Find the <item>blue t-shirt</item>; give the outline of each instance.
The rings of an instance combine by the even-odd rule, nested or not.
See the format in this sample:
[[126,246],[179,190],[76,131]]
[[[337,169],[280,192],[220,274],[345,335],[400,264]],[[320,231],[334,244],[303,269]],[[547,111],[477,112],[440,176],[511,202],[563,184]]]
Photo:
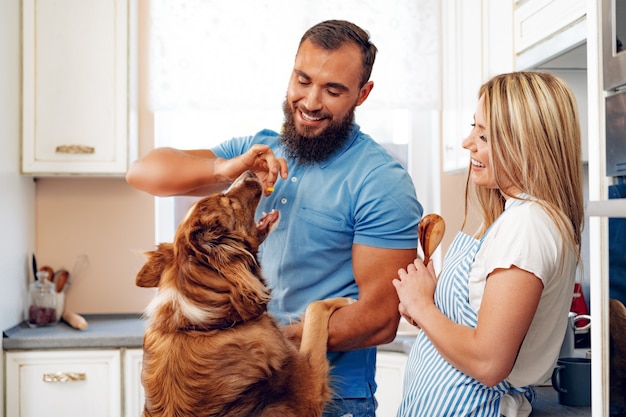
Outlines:
[[[300,318],[309,302],[334,297],[347,297],[358,299],[359,293],[352,270],[352,244],[358,244],[383,248],[408,249],[417,248],[417,226],[422,214],[422,207],[416,197],[414,186],[408,173],[384,148],[362,132],[355,124],[345,145],[327,160],[317,164],[301,165],[286,157],[278,133],[266,129],[253,136],[234,138],[212,149],[217,157],[230,159],[244,153],[254,144],[259,143],[269,145],[275,155],[286,159],[289,170],[288,180],[277,179],[273,193],[262,200],[257,211],[257,217],[274,209],[281,211],[278,225],[261,246],[259,255],[264,275],[272,292],[272,299],[267,309],[283,325]],[[336,396],[343,398],[363,398],[371,396],[376,387],[374,380],[376,360],[376,348],[369,348],[346,352],[329,352],[332,369],[331,373]]]

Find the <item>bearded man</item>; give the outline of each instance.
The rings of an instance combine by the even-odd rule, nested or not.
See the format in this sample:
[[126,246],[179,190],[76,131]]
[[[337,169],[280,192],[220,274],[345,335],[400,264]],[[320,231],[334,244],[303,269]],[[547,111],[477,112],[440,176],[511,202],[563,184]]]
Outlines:
[[309,302],[334,297],[349,297],[358,301],[335,312],[330,320],[328,348],[334,399],[325,412],[324,417],[351,415],[355,417],[375,417],[375,383],[376,346],[393,341],[399,324],[398,298],[392,283],[398,271],[416,258],[417,228],[422,212],[411,178],[397,161],[354,122],[355,108],[366,100],[374,85],[370,78],[377,50],[363,29],[347,21],[329,20],[313,26],[301,37],[283,106],[285,119],[280,133],[265,129],[251,136],[230,139],[210,150],[155,149],[131,165],[126,177],[129,184],[154,195],[206,195],[223,190],[245,170],[253,170],[267,187],[257,214],[279,209],[281,221],[260,247],[260,260],[273,297],[267,309],[284,325],[285,334],[296,341],[302,333],[301,316]]

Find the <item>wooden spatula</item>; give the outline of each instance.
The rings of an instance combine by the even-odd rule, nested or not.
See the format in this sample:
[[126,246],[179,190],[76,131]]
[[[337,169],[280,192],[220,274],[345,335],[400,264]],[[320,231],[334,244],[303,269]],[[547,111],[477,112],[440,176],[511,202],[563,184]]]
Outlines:
[[437,214],[432,213],[424,216],[423,217],[418,227],[418,238],[424,254],[424,263],[426,266],[430,262],[430,258],[432,254],[438,247],[445,233],[445,222],[443,218]]

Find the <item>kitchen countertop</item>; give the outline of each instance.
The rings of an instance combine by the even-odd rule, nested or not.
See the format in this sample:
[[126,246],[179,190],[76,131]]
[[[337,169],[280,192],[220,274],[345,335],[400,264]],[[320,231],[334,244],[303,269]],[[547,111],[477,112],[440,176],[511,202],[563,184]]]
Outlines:
[[[88,329],[83,331],[72,328],[63,321],[53,326],[34,328],[30,328],[25,322],[3,331],[2,350],[64,349],[99,348],[141,348],[146,322],[140,315],[128,314],[115,314],[113,315],[84,315],[89,325]],[[550,386],[537,386],[538,398],[530,417],[558,416],[567,417],[582,417],[591,416],[591,407],[569,407],[558,404],[556,391]],[[379,347],[380,351],[388,351],[399,352],[408,354],[415,339],[415,335],[399,335],[393,342]]]
[[116,348],[127,347],[131,348],[142,347],[146,321],[136,314],[117,314],[113,315],[84,315],[89,327],[85,330],[76,330],[63,321],[51,326],[31,328],[24,322],[4,331],[2,342],[3,350],[61,349],[92,348]]

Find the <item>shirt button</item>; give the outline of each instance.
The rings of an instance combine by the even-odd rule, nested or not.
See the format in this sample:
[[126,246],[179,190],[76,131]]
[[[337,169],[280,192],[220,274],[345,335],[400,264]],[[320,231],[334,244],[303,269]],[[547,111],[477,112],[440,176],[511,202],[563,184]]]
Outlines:
[[280,201],[282,204],[286,204],[287,202],[287,198],[283,197],[283,199],[282,197]]
[[298,178],[297,180],[297,176],[296,178],[295,176],[291,178],[291,182],[295,183],[296,181],[297,183]]

